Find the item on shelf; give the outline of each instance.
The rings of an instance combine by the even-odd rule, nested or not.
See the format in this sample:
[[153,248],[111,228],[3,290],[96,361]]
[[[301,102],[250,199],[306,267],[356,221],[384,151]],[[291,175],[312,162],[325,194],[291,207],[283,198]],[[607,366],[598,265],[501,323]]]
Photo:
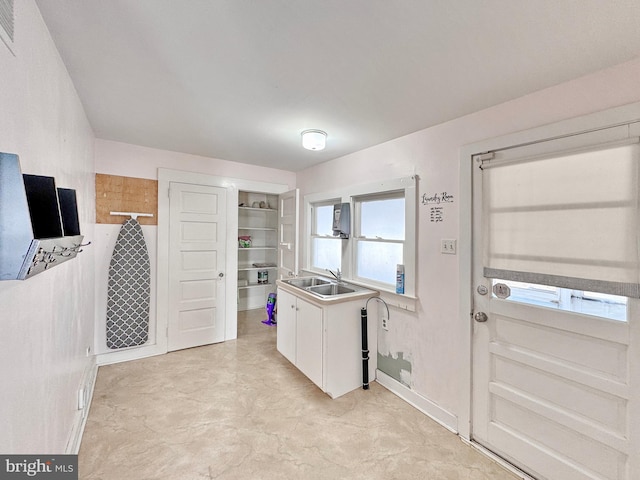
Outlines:
[[275,267],[277,266],[276,263],[268,262],[264,263],[253,263],[253,267],[258,268],[262,268]]
[[239,287],[243,287],[248,286],[248,280],[244,279],[239,279],[238,278],[237,283]]
[[238,239],[239,248],[250,248],[252,244],[251,236],[239,236]]
[[260,208],[268,208],[268,204],[264,201],[261,201],[259,204]]
[[258,201],[254,201],[252,204],[253,209],[254,208],[258,208],[260,207],[260,203]]
[[258,271],[258,284],[267,284],[268,282],[268,270],[260,270],[262,271]]

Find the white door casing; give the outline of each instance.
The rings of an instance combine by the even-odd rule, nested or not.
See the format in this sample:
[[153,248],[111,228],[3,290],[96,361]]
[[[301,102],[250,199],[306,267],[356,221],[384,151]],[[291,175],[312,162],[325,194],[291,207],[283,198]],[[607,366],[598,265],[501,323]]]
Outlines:
[[[169,318],[169,293],[170,289],[169,260],[169,246],[171,233],[170,224],[170,203],[169,194],[171,182],[219,187],[227,191],[226,214],[227,232],[225,268],[225,287],[227,294],[224,299],[226,316],[224,340],[231,340],[237,338],[237,288],[236,275],[227,273],[236,271],[238,260],[237,248],[238,218],[238,207],[237,203],[239,191],[252,191],[278,195],[292,188],[287,185],[211,175],[205,173],[159,168],[158,173],[158,224],[156,313],[157,317],[157,344],[152,354],[167,353],[167,337]],[[227,293],[234,291],[233,296]]]
[[282,279],[298,276],[298,258],[299,212],[299,188],[280,194],[278,213],[279,218],[278,225],[278,278]]
[[169,249],[168,350],[170,351],[224,341],[225,336],[225,290],[226,226],[226,189],[219,187],[187,184],[172,182],[170,188],[170,226]]
[[[593,479],[629,480],[637,477],[639,438],[638,378],[632,374],[638,370],[638,300],[629,299],[628,323],[494,298],[491,293],[491,280],[483,277],[483,249],[482,170],[473,165],[473,316],[483,313],[486,317],[472,322],[472,382],[471,439],[535,477],[553,480]],[[478,286],[485,287],[487,294],[478,293]]]

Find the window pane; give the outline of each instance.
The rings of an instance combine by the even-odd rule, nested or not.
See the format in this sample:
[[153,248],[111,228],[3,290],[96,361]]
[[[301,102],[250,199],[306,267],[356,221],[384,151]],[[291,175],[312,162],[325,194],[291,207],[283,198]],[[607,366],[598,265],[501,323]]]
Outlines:
[[396,272],[397,264],[403,264],[403,245],[396,243],[376,242],[358,241],[357,257],[357,277],[366,278],[395,286],[396,280]]
[[557,287],[503,280],[494,279],[492,284],[502,283],[510,286],[510,296],[505,300],[547,307],[622,321],[627,321],[627,298],[613,295],[590,292],[585,292]]
[[325,206],[321,206],[315,207],[315,215],[316,222],[315,229],[314,233],[318,235],[333,235],[332,224],[333,226],[333,205],[329,205]]
[[376,237],[393,240],[404,240],[405,236],[405,201],[403,197],[383,200],[365,201],[361,203],[360,235],[370,238],[376,238]]
[[341,259],[341,240],[330,238],[313,238],[312,243],[312,267],[323,269],[327,268],[333,270],[337,268],[342,268]]

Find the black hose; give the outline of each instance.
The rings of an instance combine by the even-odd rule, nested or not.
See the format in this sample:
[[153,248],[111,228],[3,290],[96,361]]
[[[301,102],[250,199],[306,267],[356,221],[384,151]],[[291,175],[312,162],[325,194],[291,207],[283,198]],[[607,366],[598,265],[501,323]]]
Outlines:
[[368,391],[369,387],[368,363],[369,361],[368,338],[367,329],[367,308],[361,308],[361,323],[362,345],[362,363],[363,389]]

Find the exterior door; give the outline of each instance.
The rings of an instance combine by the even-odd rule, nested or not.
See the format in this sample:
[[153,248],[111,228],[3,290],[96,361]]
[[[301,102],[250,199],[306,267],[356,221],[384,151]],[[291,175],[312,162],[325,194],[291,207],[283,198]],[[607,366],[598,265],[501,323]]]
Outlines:
[[[537,305],[520,303],[509,298],[499,298],[492,292],[493,280],[483,276],[483,245],[488,213],[483,208],[483,170],[474,163],[473,184],[473,257],[474,307],[472,325],[472,439],[536,478],[551,480],[629,480],[640,478],[638,384],[638,300],[628,299],[627,321],[614,320]],[[505,297],[506,292],[497,287],[496,294]]]
[[170,188],[169,280],[168,349],[170,351],[224,341],[225,331],[225,287],[226,197],[226,189],[218,187],[195,185],[172,182]]
[[278,233],[279,237],[278,248],[278,275],[279,279],[294,277],[298,275],[298,256],[297,252],[298,238],[299,189],[296,189],[291,191],[281,194],[279,198],[279,220]]

